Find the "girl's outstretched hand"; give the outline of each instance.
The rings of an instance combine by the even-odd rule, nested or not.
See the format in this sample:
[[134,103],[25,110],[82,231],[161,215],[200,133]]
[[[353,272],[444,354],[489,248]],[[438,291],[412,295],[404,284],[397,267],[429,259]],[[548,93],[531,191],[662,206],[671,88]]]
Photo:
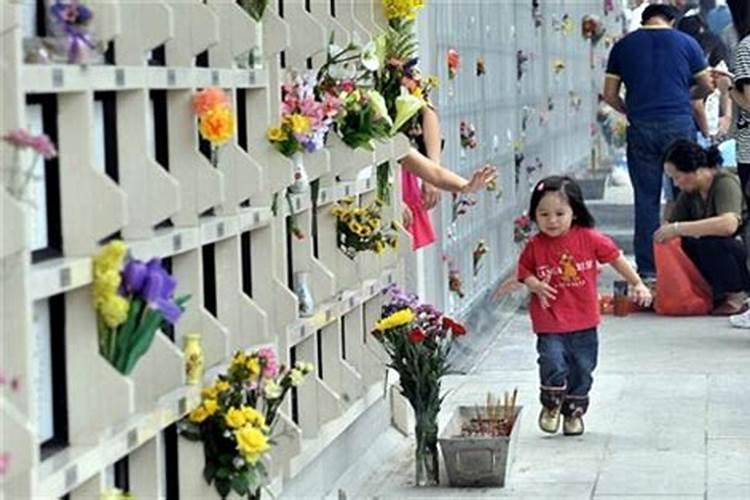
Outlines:
[[555,300],[557,295],[557,290],[549,284],[549,278],[543,281],[535,278],[526,281],[526,285],[532,293],[534,293],[540,300],[542,307],[546,309],[550,307],[550,302]]
[[633,287],[632,292],[632,300],[639,305],[643,307],[647,307],[651,304],[652,300],[652,295],[648,287],[642,282]]
[[514,292],[524,285],[518,281],[515,273],[504,281],[498,285],[491,295],[491,299],[494,303],[498,301],[505,296]]
[[489,165],[485,165],[485,166],[475,171],[468,183],[461,188],[461,193],[467,194],[476,192],[486,188],[488,184],[495,180],[496,176],[496,167]]

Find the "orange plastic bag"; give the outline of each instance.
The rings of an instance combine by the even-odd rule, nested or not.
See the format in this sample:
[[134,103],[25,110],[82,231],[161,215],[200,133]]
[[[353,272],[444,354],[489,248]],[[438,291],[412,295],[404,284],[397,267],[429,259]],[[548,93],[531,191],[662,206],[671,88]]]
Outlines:
[[680,238],[676,238],[666,243],[654,245],[654,250],[657,279],[657,289],[654,304],[654,308],[657,314],[677,316],[702,315],[708,314],[713,309],[713,297],[711,288],[689,257],[682,250]]

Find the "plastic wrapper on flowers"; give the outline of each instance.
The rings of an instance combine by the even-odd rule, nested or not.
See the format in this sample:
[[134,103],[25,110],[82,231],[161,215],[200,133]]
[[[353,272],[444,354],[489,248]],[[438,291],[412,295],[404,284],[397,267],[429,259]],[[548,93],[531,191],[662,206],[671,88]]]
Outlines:
[[201,395],[201,403],[180,424],[180,434],[189,440],[202,442],[205,460],[202,474],[207,483],[214,486],[220,497],[225,498],[233,491],[238,495],[255,500],[260,500],[262,489],[268,480],[265,462],[273,446],[273,432],[278,419],[278,413],[288,392],[294,387],[298,386],[314,368],[310,363],[298,362],[292,367],[279,366],[274,351],[268,347],[250,353],[236,352],[227,371],[219,375],[214,384],[203,389]]
[[532,228],[531,220],[529,216],[525,213],[514,219],[513,223],[514,229],[514,242],[521,244],[526,242],[531,234]]
[[431,305],[422,303],[416,295],[404,291],[395,286],[391,286],[384,291],[389,298],[382,309],[381,319],[376,323],[372,334],[381,343],[389,358],[388,367],[398,372],[401,391],[415,411],[416,459],[416,484],[422,486],[439,483],[437,445],[437,419],[444,395],[441,395],[441,379],[449,370],[448,356],[454,341],[467,333],[463,325],[447,316]]
[[174,325],[180,317],[190,296],[186,295],[175,298],[176,281],[163,267],[158,257],[145,262],[127,257],[127,246],[121,241],[112,241],[93,260],[93,300],[97,315],[97,324],[100,352],[121,374],[130,375],[138,360],[149,350],[158,329],[167,324]]
[[398,235],[392,223],[389,231],[384,229],[381,214],[383,202],[378,199],[365,208],[355,206],[353,198],[348,197],[341,200],[331,209],[331,213],[337,220],[337,228],[338,246],[349,258],[354,259],[358,252],[371,251],[378,255],[382,254],[388,247],[398,249]]
[[51,37],[26,43],[26,62],[45,63],[91,64],[103,62],[102,51],[95,39],[90,28],[94,15],[93,10],[79,0],[56,0],[50,4],[49,13],[49,26]]

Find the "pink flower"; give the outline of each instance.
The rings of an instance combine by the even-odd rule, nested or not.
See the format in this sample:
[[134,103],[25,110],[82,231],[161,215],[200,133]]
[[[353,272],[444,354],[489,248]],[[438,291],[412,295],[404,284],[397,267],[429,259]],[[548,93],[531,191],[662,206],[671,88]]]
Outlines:
[[273,349],[266,347],[259,349],[258,353],[259,357],[263,360],[263,377],[270,378],[274,378],[278,373],[278,366],[275,353],[274,353]]
[[5,475],[8,471],[10,467],[10,463],[11,457],[10,453],[6,452],[2,452],[4,453],[0,453],[0,475]]
[[341,83],[341,87],[343,91],[349,93],[354,91],[355,87],[354,83],[350,80],[346,80]]
[[229,107],[229,99],[222,89],[213,87],[211,88],[207,88],[194,95],[192,104],[194,112],[196,115],[200,116],[212,109],[216,107]]
[[49,160],[56,157],[58,153],[55,146],[46,134],[42,134],[35,136],[25,130],[17,129],[8,133],[2,137],[5,141],[19,148],[30,148],[40,155]]

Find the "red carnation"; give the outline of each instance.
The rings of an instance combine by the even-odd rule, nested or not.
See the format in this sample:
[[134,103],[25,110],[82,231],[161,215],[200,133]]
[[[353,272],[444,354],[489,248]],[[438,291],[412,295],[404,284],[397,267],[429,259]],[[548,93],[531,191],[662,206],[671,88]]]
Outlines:
[[454,336],[462,336],[466,335],[467,332],[465,327],[461,324],[456,322],[455,321],[451,327]]
[[419,343],[423,342],[426,338],[424,331],[420,328],[414,328],[409,332],[408,336],[410,341],[414,343]]

